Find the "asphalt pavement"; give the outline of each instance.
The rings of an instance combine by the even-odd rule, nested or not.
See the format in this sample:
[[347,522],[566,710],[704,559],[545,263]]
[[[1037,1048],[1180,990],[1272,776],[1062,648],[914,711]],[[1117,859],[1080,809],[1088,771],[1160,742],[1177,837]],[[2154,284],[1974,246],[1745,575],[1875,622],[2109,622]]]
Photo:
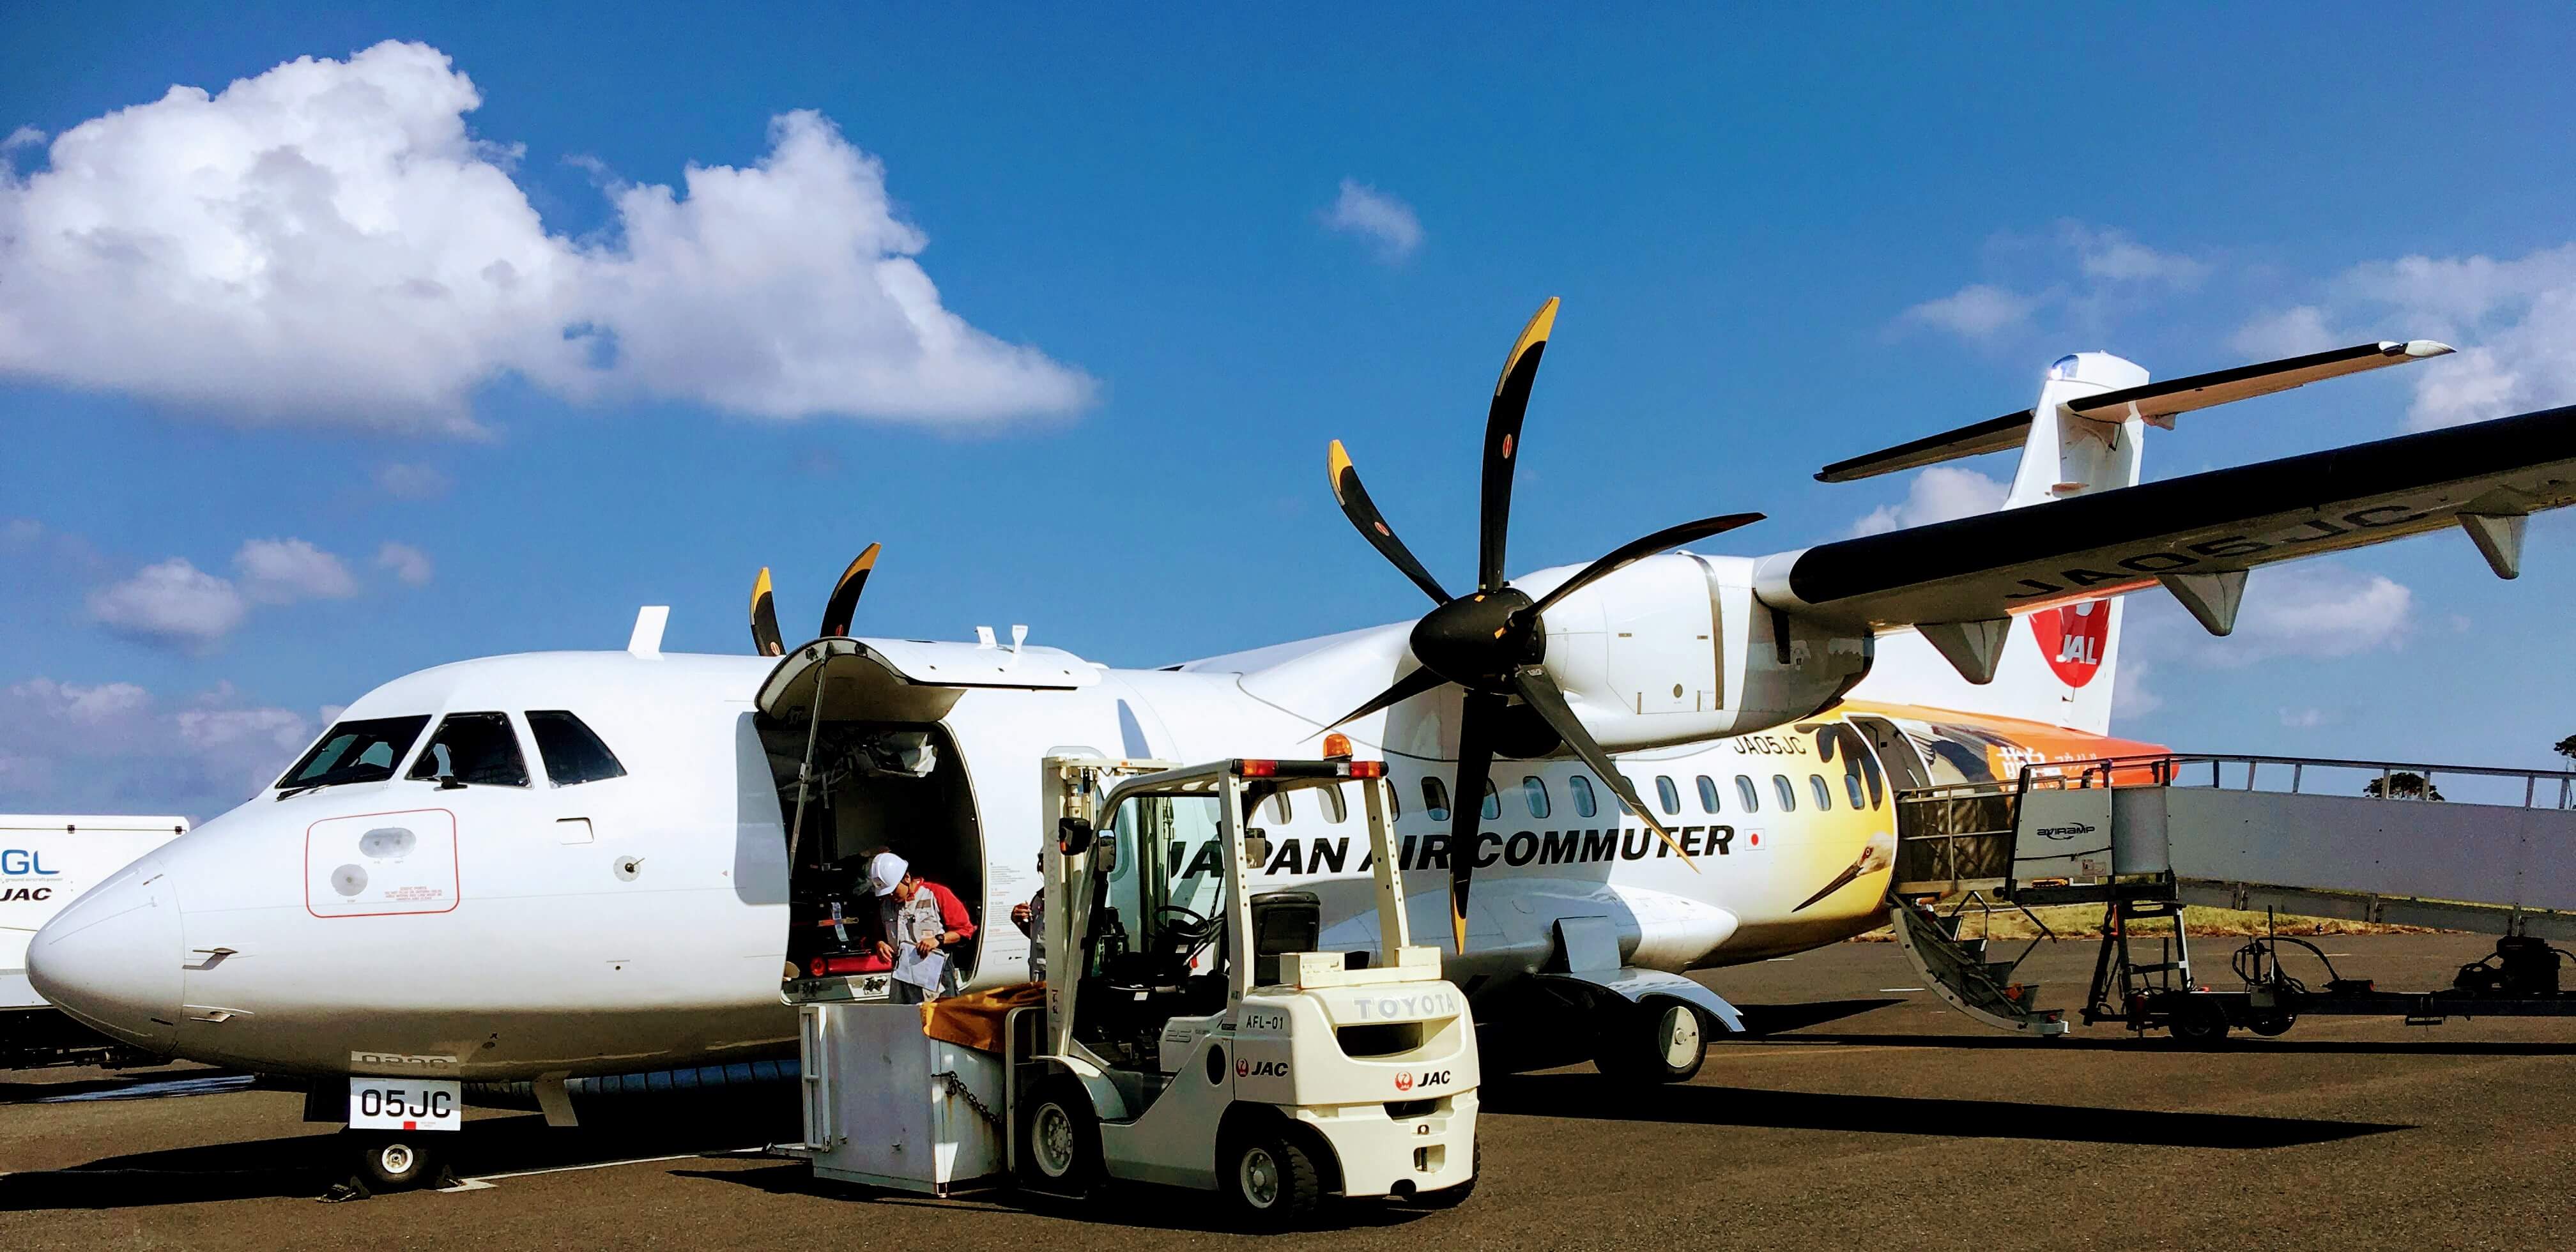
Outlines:
[[[2279,1039],[2237,1037],[2218,1050],[2187,1051],[2105,1025],[2046,1042],[1990,1032],[1938,1004],[1893,945],[1854,943],[1704,976],[1768,1033],[1718,1045],[1693,1083],[1641,1091],[1610,1086],[1585,1065],[1487,1081],[1479,1194],[1453,1212],[1349,1205],[1323,1230],[1271,1240],[1272,1246],[1348,1249],[2028,1247],[2529,1248],[2564,1237],[2576,1172],[2576,1019],[2499,1019],[2410,1028],[2390,1019],[2310,1018]],[[1128,1187],[1090,1205],[1026,1207],[1003,1194],[946,1202],[815,1183],[803,1165],[738,1150],[794,1135],[792,1092],[733,1096],[720,1106],[641,1105],[577,1131],[549,1131],[533,1113],[478,1109],[459,1138],[458,1171],[479,1186],[324,1205],[315,1141],[335,1128],[302,1124],[300,1094],[199,1068],[111,1073],[69,1069],[0,1074],[0,1247],[656,1247],[789,1249],[1174,1248],[1238,1242],[1219,1213],[1181,1191]],[[2321,939],[2343,970],[2400,990],[2436,988],[2493,942],[2476,936],[2376,936]],[[2094,946],[2043,944],[2022,970],[2051,1006],[2079,997]],[[2223,977],[2231,939],[2202,946],[2202,978]]]

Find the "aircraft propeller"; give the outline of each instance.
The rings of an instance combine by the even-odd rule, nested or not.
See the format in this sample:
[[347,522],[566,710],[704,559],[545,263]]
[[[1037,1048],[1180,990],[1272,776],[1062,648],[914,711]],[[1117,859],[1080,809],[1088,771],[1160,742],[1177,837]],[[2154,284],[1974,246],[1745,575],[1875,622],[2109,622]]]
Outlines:
[[[820,638],[847,636],[863,588],[881,552],[881,544],[872,543],[844,570],[829,598],[821,621]],[[756,579],[750,606],[751,628],[757,654],[764,656],[783,656],[785,651],[775,612],[770,569],[763,567]]]
[[1465,690],[1452,798],[1453,830],[1449,843],[1453,939],[1464,950],[1467,905],[1491,764],[1510,698],[1516,697],[1603,779],[1624,803],[1696,871],[1689,855],[1652,814],[1606,752],[1577,719],[1562,691],[1541,666],[1546,642],[1543,612],[1576,591],[1644,557],[1761,520],[1759,512],[1705,518],[1661,530],[1616,548],[1537,600],[1508,583],[1504,571],[1515,454],[1534,378],[1560,304],[1553,296],[1540,307],[1511,349],[1491,400],[1483,451],[1478,577],[1472,594],[1453,598],[1411,553],[1375,507],[1341,441],[1332,441],[1327,461],[1336,500],[1362,536],[1434,601],[1435,607],[1417,622],[1410,635],[1411,654],[1420,664],[1383,692],[1333,723],[1335,727],[1453,682]]

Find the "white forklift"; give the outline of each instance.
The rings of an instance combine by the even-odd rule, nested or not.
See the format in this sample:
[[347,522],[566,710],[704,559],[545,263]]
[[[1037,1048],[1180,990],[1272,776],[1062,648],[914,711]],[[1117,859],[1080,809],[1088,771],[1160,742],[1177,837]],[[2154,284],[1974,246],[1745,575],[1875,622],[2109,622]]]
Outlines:
[[[1230,760],[1190,767],[1058,755],[1042,761],[1041,815],[1054,830],[1043,851],[1045,993],[1042,1003],[1008,1011],[998,1055],[922,1037],[915,1009],[878,1005],[806,1005],[807,1154],[820,1177],[938,1193],[1005,1172],[1027,1190],[1081,1197],[1116,1179],[1217,1191],[1254,1228],[1293,1227],[1331,1197],[1387,1197],[1440,1208],[1467,1200],[1475,1182],[1478,1057],[1466,996],[1442,976],[1439,950],[1410,943],[1382,762]],[[1319,911],[1313,894],[1251,887],[1268,856],[1267,838],[1246,819],[1280,792],[1355,788],[1364,808],[1380,927],[1375,950],[1318,952]]]

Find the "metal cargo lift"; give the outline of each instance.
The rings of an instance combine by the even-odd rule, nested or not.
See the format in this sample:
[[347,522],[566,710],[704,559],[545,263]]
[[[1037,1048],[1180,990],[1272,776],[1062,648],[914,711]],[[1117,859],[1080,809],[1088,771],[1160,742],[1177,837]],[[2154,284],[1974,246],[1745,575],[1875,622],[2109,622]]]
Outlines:
[[[2576,773],[2267,757],[2156,755],[2026,766],[2013,781],[1920,788],[1898,793],[1899,848],[1889,898],[1897,938],[1929,985],[1963,1013],[1995,1027],[2041,1036],[2064,1033],[2066,1009],[2037,1006],[2039,988],[2016,974],[2048,928],[2015,953],[1997,953],[1989,939],[1961,936],[1968,921],[2045,905],[2102,904],[2104,933],[2081,1015],[2086,1024],[2118,1020],[2135,1032],[2162,1027],[2181,1040],[2214,1040],[2237,1028],[2278,1035],[2305,1014],[2383,1014],[2426,1025],[2455,1016],[2576,1015],[2576,991],[2560,991],[2558,941],[2576,940]],[[2499,934],[2496,955],[2466,967],[2450,989],[2392,993],[2338,971],[2316,945],[2288,936],[2260,936],[2236,951],[2229,987],[2196,983],[2183,908],[2194,905],[2291,913]],[[2315,988],[2290,974],[2280,961],[2287,948],[2304,948],[2325,975]],[[2436,779],[2479,791],[2476,802],[2442,801]]]

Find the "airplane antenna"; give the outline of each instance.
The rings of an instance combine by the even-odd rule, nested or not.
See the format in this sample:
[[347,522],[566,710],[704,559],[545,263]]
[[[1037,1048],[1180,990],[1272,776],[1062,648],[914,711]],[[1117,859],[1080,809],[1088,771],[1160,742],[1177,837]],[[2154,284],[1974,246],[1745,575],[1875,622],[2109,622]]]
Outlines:
[[640,606],[627,648],[629,654],[639,659],[660,659],[661,647],[668,616],[670,611],[669,606],[648,606]]

